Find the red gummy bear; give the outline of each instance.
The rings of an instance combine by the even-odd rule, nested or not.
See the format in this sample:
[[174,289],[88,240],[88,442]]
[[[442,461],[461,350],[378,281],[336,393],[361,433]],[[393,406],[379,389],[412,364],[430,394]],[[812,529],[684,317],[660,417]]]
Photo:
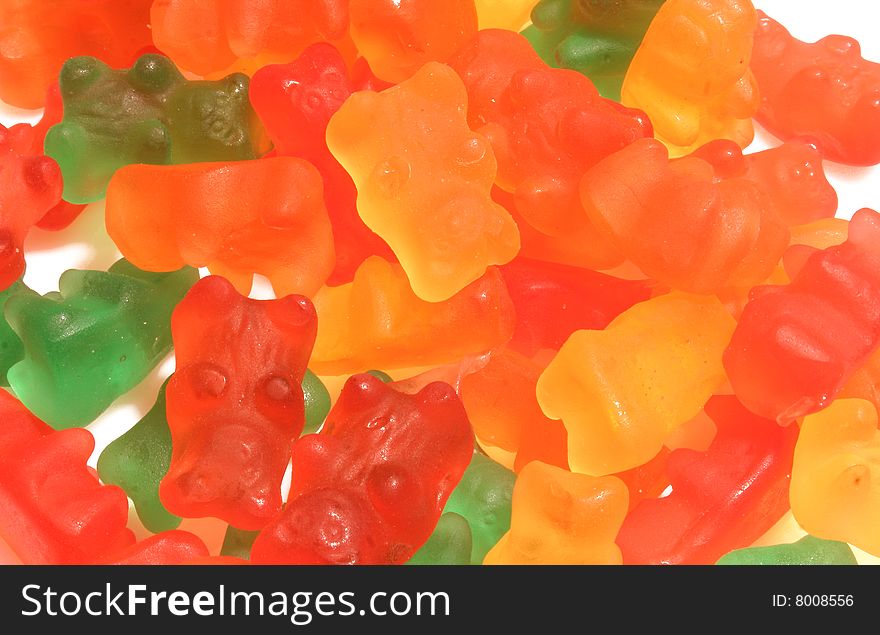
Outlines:
[[258,535],[251,553],[253,563],[338,564],[402,564],[428,539],[438,520],[447,499],[469,463],[473,448],[471,429],[464,408],[450,385],[440,382],[431,383],[414,395],[401,393],[370,374],[353,375],[345,385],[320,434],[306,435],[294,444],[291,487],[285,512]]
[[812,254],[789,285],[753,288],[724,356],[724,365],[735,393],[746,407],[759,415],[785,423],[825,407],[843,387],[850,375],[864,364],[880,342],[880,213],[864,208],[853,215],[846,242]]
[[281,482],[290,454],[291,445],[304,427],[304,405],[301,384],[316,335],[317,319],[313,306],[305,297],[293,295],[271,301],[257,301],[240,296],[226,279],[214,275],[201,279],[182,300],[172,315],[172,334],[176,351],[177,369],[167,386],[167,416],[173,443],[171,465],[160,486],[160,498],[170,512],[185,517],[216,516],[243,530],[257,530],[281,510]]
[[518,258],[500,268],[515,310],[516,328],[509,347],[529,357],[543,349],[557,350],[574,331],[582,329],[603,329],[611,320],[634,304],[646,300],[651,296],[653,283],[646,280],[625,280],[591,270],[522,258]]
[[24,240],[29,230],[43,218],[61,200],[62,180],[60,168],[54,160],[42,155],[21,155],[17,150],[31,126],[17,125],[8,130],[0,124],[0,290],[5,289],[23,275],[25,267],[23,248]]
[[[26,124],[17,124],[7,130],[0,124],[0,153],[8,150],[21,156],[34,157],[40,157],[44,155],[44,139],[49,128],[62,121],[63,113],[63,104],[58,83],[56,80],[50,87],[47,93],[45,110],[41,119],[34,127]],[[76,205],[60,199],[36,224],[39,228],[54,231],[66,228],[84,209],[86,205]]]
[[749,413],[733,396],[713,396],[705,406],[706,413],[717,423],[718,433],[706,453],[683,448],[674,451],[667,457],[666,470],[673,489],[667,497],[643,500],[627,515],[616,541],[623,553],[625,564],[712,564],[729,551],[749,545],[777,522],[788,509],[788,487],[794,446],[797,438],[797,426],[783,427]]
[[872,165],[880,163],[880,65],[862,58],[859,44],[855,39],[841,35],[829,35],[814,43],[806,43],[795,38],[780,24],[759,11],[758,27],[755,32],[751,66],[760,88],[761,104],[755,118],[771,132],[784,139],[797,135],[809,135],[816,139],[828,159],[854,165]]
[[[468,123],[478,132],[489,138],[498,161],[497,184],[504,190],[513,193],[516,209],[534,228],[549,236],[557,236],[585,230],[589,223],[582,211],[578,193],[580,179],[584,172],[603,158],[640,138],[651,136],[652,128],[645,114],[602,98],[589,80],[578,72],[538,65],[527,41],[517,34],[491,30],[482,32],[449,63],[464,79],[469,97]],[[593,267],[602,268],[620,263],[619,254],[594,231],[588,233]]]
[[0,535],[25,564],[90,564],[109,550],[121,549],[134,542],[134,535],[126,527],[128,516],[128,499],[120,487],[102,485],[86,463],[94,448],[94,438],[88,430],[80,428],[55,431],[34,416],[19,402],[7,392],[0,390],[0,456],[4,457],[0,465]]
[[169,530],[149,537],[120,551],[114,553],[102,563],[104,564],[127,565],[166,565],[183,564],[198,558],[205,558],[210,555],[207,547],[201,538],[189,532],[181,530]]
[[372,85],[375,80],[365,63],[361,62],[358,84],[349,72],[342,55],[331,44],[319,43],[308,47],[299,58],[289,64],[265,66],[253,75],[250,85],[250,101],[266,127],[278,155],[303,158],[314,164],[323,178],[325,202],[333,228],[337,264],[327,283],[333,286],[350,282],[358,266],[370,255],[379,255],[392,262],[396,260],[388,245],[365,225],[358,215],[356,204],[357,191],[350,176],[328,150],[325,133],[329,120],[351,94],[365,85]]

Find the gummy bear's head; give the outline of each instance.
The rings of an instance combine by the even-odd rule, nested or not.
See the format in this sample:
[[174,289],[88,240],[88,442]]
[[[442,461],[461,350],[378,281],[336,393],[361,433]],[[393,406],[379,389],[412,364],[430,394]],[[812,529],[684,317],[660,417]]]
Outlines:
[[451,386],[441,382],[432,382],[413,395],[400,392],[370,374],[354,375],[345,385],[337,404],[327,417],[323,433],[338,440],[343,455],[350,452],[350,471],[364,481],[365,492],[371,506],[379,516],[395,526],[403,521],[404,515],[410,519],[408,523],[435,522],[447,498],[459,480],[472,454],[473,440],[470,425],[460,400]]
[[216,515],[243,529],[259,529],[281,509],[280,479],[288,459],[292,440],[290,434],[269,424],[258,415],[241,413],[232,408],[225,408],[191,423],[194,429],[187,440],[175,434],[174,459],[161,485],[161,497],[170,510],[179,510],[186,515]]
[[255,109],[264,121],[279,153],[311,158],[312,148],[324,148],[324,131],[330,118],[353,91],[346,64],[338,50],[329,43],[318,43],[308,47],[299,58],[289,64],[266,66],[255,73],[251,85],[251,99]]
[[259,534],[252,548],[251,556],[252,562],[267,564],[336,564],[341,565],[389,563],[384,546],[387,542],[383,526],[357,488],[322,487],[307,492],[288,502],[285,511]]

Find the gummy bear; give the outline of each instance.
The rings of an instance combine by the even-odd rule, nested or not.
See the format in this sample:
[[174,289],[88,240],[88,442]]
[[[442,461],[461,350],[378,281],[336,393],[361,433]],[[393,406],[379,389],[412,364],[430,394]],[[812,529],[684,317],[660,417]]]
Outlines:
[[654,284],[646,280],[625,280],[591,270],[518,257],[500,269],[515,309],[516,329],[509,346],[527,356],[531,356],[543,349],[557,350],[574,331],[581,329],[602,329],[618,315],[633,305],[649,298]]
[[519,31],[529,20],[530,13],[537,0],[475,0],[478,22],[480,30],[493,29],[503,29],[513,31]]
[[[47,92],[45,109],[42,117],[36,125],[18,124],[6,130],[0,124],[0,154],[6,149],[23,156],[39,158],[44,155],[44,140],[48,129],[62,120],[63,108],[58,82],[54,81]],[[48,210],[36,224],[40,229],[61,230],[68,226],[83,210],[85,206],[72,204],[60,199],[52,208]],[[61,183],[61,171],[57,170],[57,178]]]
[[3,316],[3,309],[8,299],[14,295],[21,293],[35,295],[30,289],[19,280],[15,282],[6,289],[0,292],[0,386],[8,386],[7,372],[10,368],[24,357],[24,350],[21,340]]
[[[651,135],[651,124],[643,113],[602,98],[588,79],[575,71],[542,67],[525,39],[517,34],[489,31],[480,35],[450,63],[465,80],[469,98],[469,120],[476,131],[489,139],[498,161],[497,185],[504,190],[513,193],[516,209],[534,228],[547,235],[555,236],[582,230],[585,220],[578,196],[579,181],[585,171],[603,158],[640,138]],[[599,252],[595,265],[616,264],[616,254]],[[510,60],[500,62],[499,56]]]
[[244,69],[292,60],[311,43],[327,40],[341,44],[346,40],[349,24],[348,1],[342,0],[154,0],[150,14],[155,44],[182,68],[202,76],[215,75],[226,72],[232,68]]
[[47,88],[57,77],[62,64],[70,57],[86,55],[98,56],[112,66],[121,66],[130,62],[137,51],[150,43],[149,8],[152,0],[54,0],[50,2],[26,0],[3,0],[0,4],[0,101],[23,108],[38,108],[43,106]]
[[120,486],[132,500],[139,518],[146,529],[156,533],[176,528],[182,519],[168,512],[159,500],[159,483],[167,472],[170,464],[172,448],[171,437],[166,416],[166,382],[161,388],[154,406],[132,428],[109,444],[100,455],[96,466],[102,482]]
[[248,78],[240,74],[231,75],[220,81],[187,81],[165,56],[149,54],[140,57],[129,70],[114,70],[94,57],[79,57],[68,60],[61,69],[60,82],[64,112],[62,122],[48,130],[45,141],[46,154],[58,162],[64,176],[64,199],[74,203],[88,203],[101,198],[112,175],[119,168],[132,163],[166,164],[205,161],[230,161],[254,158],[258,152],[262,131],[248,100]]
[[525,466],[518,476],[513,492],[510,529],[486,555],[483,564],[621,564],[621,549],[614,542],[628,507],[628,492],[624,483],[615,476],[595,477],[573,473],[535,461]]
[[117,398],[138,384],[171,349],[170,317],[174,306],[198,278],[198,271],[188,268],[161,274],[142,272],[123,259],[105,271],[67,270],[59,280],[60,291],[44,295],[16,294],[7,300],[4,311],[6,319],[21,339],[24,347],[24,358],[8,371],[7,378],[14,392],[31,411],[56,429],[88,425]]
[[467,520],[458,514],[447,512],[442,514],[430,537],[406,564],[411,565],[462,565],[471,564],[472,540],[470,528]]
[[797,436],[797,426],[780,427],[775,422],[752,415],[732,395],[713,396],[706,405],[706,411],[718,426],[717,435],[705,453],[683,448],[673,451],[668,458],[666,470],[673,490],[667,497],[644,500],[629,513],[618,535],[618,541],[627,564],[712,564],[731,549],[748,546],[773,526],[788,509],[788,489],[792,452]]
[[547,418],[542,412],[535,395],[536,382],[545,367],[511,349],[505,348],[492,353],[484,366],[475,372],[465,375],[460,382],[459,393],[473,427],[475,436],[482,447],[499,448],[505,452],[515,455],[514,466],[521,461],[520,453],[542,462],[568,468],[565,427],[559,421]]
[[253,300],[239,295],[228,281],[216,275],[201,279],[175,308],[171,325],[178,368],[168,383],[166,411],[172,438],[171,464],[159,487],[160,500],[170,512],[185,517],[215,516],[243,530],[259,530],[281,510],[281,482],[290,454],[290,447],[304,426],[304,407],[301,386],[316,333],[316,315],[310,302],[303,296],[289,296],[274,300]]
[[83,429],[54,431],[26,410],[24,406],[8,393],[0,389],[0,454],[4,457],[0,465],[0,535],[25,564],[92,564],[105,550],[122,548],[134,542],[134,535],[125,527],[128,516],[128,503],[124,492],[118,487],[101,484],[86,464],[95,444],[91,433]]
[[48,157],[36,155],[20,155],[16,152],[5,150],[5,141],[9,131],[0,124],[0,290],[5,289],[22,276],[25,269],[23,246],[25,237],[31,228],[60,202],[62,189],[61,176],[58,165]]
[[653,124],[657,138],[665,143],[674,157],[686,154],[714,138],[731,139],[743,148],[751,142],[754,133],[751,118],[760,106],[757,85],[749,66],[757,15],[750,0],[667,0],[659,9],[632,61],[624,79],[621,92],[622,104],[645,111]]
[[400,262],[417,297],[430,302],[444,301],[484,274],[488,265],[508,263],[520,249],[517,226],[506,210],[492,201],[489,195],[497,168],[491,146],[484,137],[471,131],[466,120],[467,95],[461,79],[449,66],[429,62],[408,80],[379,94],[366,91],[353,94],[332,117],[327,128],[327,145],[340,163],[349,171],[357,187],[357,210],[365,223],[388,243]]
[[540,0],[531,12],[532,27],[524,32],[545,62],[553,66],[575,70],[587,76],[604,97],[618,101],[625,73],[654,16],[665,0]]
[[484,352],[507,341],[514,330],[513,307],[501,276],[496,268],[489,268],[485,275],[444,302],[432,303],[419,299],[413,292],[401,267],[387,262],[378,257],[369,257],[359,268],[352,283],[337,287],[325,287],[313,298],[319,318],[318,334],[310,365],[320,375],[361,372],[378,367],[390,369],[455,362],[466,355]]
[[304,160],[290,157],[277,157],[256,160],[218,163],[198,163],[175,166],[130,165],[118,170],[111,180],[107,191],[106,218],[107,231],[125,257],[137,266],[154,271],[167,271],[186,265],[208,268],[211,272],[226,277],[241,294],[250,293],[254,273],[266,276],[279,296],[295,293],[311,296],[321,287],[332,269],[334,261],[333,236],[323,199],[321,178],[313,166]]
[[850,375],[864,363],[880,341],[880,213],[863,208],[852,217],[847,242],[812,254],[789,285],[757,287],[753,290],[724,356],[724,366],[734,391],[744,405],[757,414],[784,423],[825,407],[843,387]]
[[512,494],[516,478],[512,472],[479,452],[475,452],[472,457],[468,466],[449,498],[444,509],[444,515],[454,513],[465,519],[468,524],[471,541],[471,549],[468,553],[467,564],[481,564],[485,556],[489,551],[510,528]]
[[736,549],[722,556],[715,564],[723,565],[857,565],[858,563],[849,545],[845,542],[825,540],[808,535],[793,543],[776,545]]
[[666,436],[677,427],[697,414],[711,395],[724,381],[721,356],[736,323],[716,297],[671,293],[637,304],[621,314],[602,331],[577,330],[565,343],[541,375],[536,386],[538,400],[547,417],[562,420],[568,433],[568,458],[572,471],[598,476],[622,471],[644,464],[658,453]]
[[694,293],[712,293],[728,286],[757,284],[768,277],[788,245],[790,234],[773,207],[773,196],[745,177],[719,178],[711,164],[698,157],[689,157],[670,162],[666,147],[656,139],[639,140],[601,162],[584,175],[581,187],[582,204],[594,226],[647,275],[674,288]]
[[772,133],[784,139],[797,135],[808,135],[814,138],[829,159],[853,165],[873,165],[880,162],[880,64],[863,59],[858,41],[842,35],[829,35],[814,43],[806,43],[795,38],[780,24],[759,11],[751,66],[760,87],[761,99],[756,119]]
[[302,157],[316,166],[323,180],[324,197],[333,230],[336,258],[335,268],[327,283],[333,286],[350,282],[357,267],[368,255],[378,255],[389,260],[394,257],[387,244],[366,226],[359,216],[356,205],[357,191],[351,177],[328,150],[326,140],[326,128],[331,117],[358,87],[341,54],[331,44],[319,43],[307,48],[295,61],[285,65],[273,65],[262,68],[254,74],[250,87],[251,103],[265,125],[277,155]]
[[349,0],[351,37],[361,54],[378,77],[383,80],[396,83],[402,82],[412,76],[425,64],[431,62],[444,62],[470,37],[477,32],[477,13],[473,0],[447,0],[440,2],[433,0]]
[[189,532],[181,530],[170,530],[153,535],[122,550],[111,554],[103,560],[101,564],[128,565],[169,565],[182,564],[197,558],[203,558],[209,555],[208,549],[201,538]]
[[465,411],[450,385],[435,381],[413,395],[402,393],[369,374],[360,374],[348,379],[320,434],[303,436],[293,447],[291,487],[284,512],[261,532],[252,546],[253,563],[320,564],[403,564],[427,541],[437,523],[447,499],[461,477],[472,454],[473,440]]
[[812,535],[822,538],[847,542],[876,556],[880,554],[880,536],[877,531],[880,515],[880,434],[876,409],[870,402],[859,399],[839,399],[822,411],[805,417],[794,453],[794,464],[792,468],[790,494],[792,512],[799,525]]

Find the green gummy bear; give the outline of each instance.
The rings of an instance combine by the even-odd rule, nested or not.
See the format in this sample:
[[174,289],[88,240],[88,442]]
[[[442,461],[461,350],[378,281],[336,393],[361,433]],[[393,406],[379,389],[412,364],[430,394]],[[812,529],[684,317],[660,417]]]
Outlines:
[[37,294],[31,290],[19,280],[14,283],[0,293],[0,386],[9,387],[7,376],[8,370],[15,364],[23,358],[24,354],[23,344],[18,336],[3,317],[2,312],[7,301],[12,295],[21,293],[35,295]]
[[631,61],[649,26],[664,0],[541,0],[534,8],[531,14],[533,25],[523,32],[543,60],[552,66],[575,70],[587,76],[594,84],[602,96],[619,102],[622,83]]
[[62,122],[49,129],[45,141],[45,153],[59,163],[64,179],[63,199],[75,203],[89,203],[103,197],[113,172],[126,165],[135,163],[160,164],[254,159],[257,154],[255,146],[260,135],[259,123],[248,99],[248,76],[238,73],[217,81],[187,81],[169,59],[161,55],[148,54],[140,57],[129,70],[114,70],[96,58],[86,56],[70,58],[62,67],[59,79],[64,111]]
[[444,513],[454,512],[466,519],[472,532],[472,543],[471,564],[481,564],[486,554],[510,528],[511,502],[513,487],[516,478],[514,473],[480,453],[475,453],[461,480],[450,496],[444,509]]
[[250,554],[253,543],[260,532],[242,530],[229,525],[227,529],[221,549],[220,555],[236,557],[246,560],[250,560]]
[[127,432],[108,445],[100,455],[97,465],[99,476],[104,483],[120,486],[132,500],[139,517],[146,529],[155,533],[176,528],[182,519],[168,512],[159,499],[159,484],[170,466],[172,443],[170,431],[167,421],[165,393],[167,382],[160,389],[156,402],[147,414]]
[[745,548],[732,551],[721,557],[715,564],[719,565],[854,565],[858,564],[850,546],[844,542],[822,539],[808,535],[793,543],[769,546]]
[[316,433],[323,423],[331,407],[331,399],[328,390],[317,376],[311,371],[307,369],[301,385],[303,393],[305,408],[305,424],[303,434]]
[[68,270],[59,278],[60,291],[44,295],[16,294],[7,300],[4,310],[6,320],[22,341],[25,356],[9,370],[7,375],[11,388],[27,408],[55,429],[83,426],[90,423],[116,399],[139,383],[172,348],[170,320],[173,309],[199,277],[197,270],[188,267],[169,273],[144,272],[121,259],[107,271]]
[[472,545],[472,535],[468,521],[457,513],[450,512],[442,514],[433,532],[427,541],[413,556],[406,564],[411,565],[465,565],[471,563]]

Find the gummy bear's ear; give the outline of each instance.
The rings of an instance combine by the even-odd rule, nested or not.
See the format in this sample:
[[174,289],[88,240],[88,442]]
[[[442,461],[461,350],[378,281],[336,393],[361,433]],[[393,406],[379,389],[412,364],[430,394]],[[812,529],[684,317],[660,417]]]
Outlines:
[[62,67],[59,76],[59,85],[62,95],[68,97],[73,96],[85,90],[100,78],[110,73],[111,69],[105,64],[96,58],[88,56],[70,58]]
[[239,294],[231,283],[225,277],[212,275],[201,279],[192,287],[175,309],[172,318],[172,329],[179,316],[201,316],[206,320],[222,319],[222,316],[233,311],[236,307],[247,300]]
[[247,102],[250,82],[250,78],[242,73],[233,73],[225,78],[224,81],[228,96],[238,102]]
[[310,349],[316,335],[317,325],[317,313],[312,303],[307,297],[300,295],[289,295],[273,301],[266,301],[265,306],[267,316],[278,328],[293,336],[298,341]]
[[146,93],[159,93],[164,92],[183,79],[182,76],[172,62],[166,56],[154,54],[148,54],[140,57],[128,71],[127,77],[132,86]]
[[855,60],[861,58],[861,49],[858,41],[851,37],[833,34],[822,38],[819,42],[825,50],[829,51],[840,57]]

